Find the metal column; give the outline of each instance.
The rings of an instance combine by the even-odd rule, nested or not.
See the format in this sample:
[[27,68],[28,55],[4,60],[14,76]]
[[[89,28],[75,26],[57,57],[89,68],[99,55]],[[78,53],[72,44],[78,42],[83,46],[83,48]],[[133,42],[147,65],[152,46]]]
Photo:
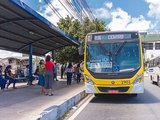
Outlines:
[[54,50],[52,50],[52,59],[54,63]]
[[33,78],[32,75],[32,44],[30,44],[29,47],[29,83],[31,86]]

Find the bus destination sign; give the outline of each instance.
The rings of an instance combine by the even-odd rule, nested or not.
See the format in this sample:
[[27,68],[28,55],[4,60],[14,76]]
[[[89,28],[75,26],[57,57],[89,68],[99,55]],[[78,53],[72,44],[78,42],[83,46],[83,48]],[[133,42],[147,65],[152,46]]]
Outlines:
[[97,34],[93,35],[92,39],[93,41],[96,40],[94,41],[103,40],[121,40],[134,39],[135,37],[138,38],[138,33],[136,37],[135,35],[133,36],[132,34],[126,33],[124,34]]

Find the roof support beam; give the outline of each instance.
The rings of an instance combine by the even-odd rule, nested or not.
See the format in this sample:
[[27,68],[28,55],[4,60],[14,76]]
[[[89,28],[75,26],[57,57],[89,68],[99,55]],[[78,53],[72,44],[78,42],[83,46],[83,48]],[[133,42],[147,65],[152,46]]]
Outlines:
[[[40,42],[41,41],[52,38],[53,37],[45,37],[47,38],[43,38],[38,40],[34,42],[29,43],[32,44],[32,45],[38,42],[39,44]],[[22,46],[22,47],[18,49],[20,51],[27,47],[29,45],[26,45]],[[51,46],[44,44],[46,43],[40,43],[42,44],[48,46],[46,47],[51,47]],[[56,42],[54,46],[55,48],[56,46]]]
[[[14,13],[13,12],[11,12],[12,10],[9,9],[9,8],[6,9],[6,7],[3,6],[3,8],[12,14],[16,15],[16,16],[20,17],[21,19],[27,19],[27,18],[22,17],[21,15],[14,11]],[[43,30],[47,31],[49,33],[56,37],[53,33],[51,33],[43,28]],[[42,29],[41,27],[38,26],[38,25],[36,25],[37,26],[39,27],[39,29]],[[61,39],[63,41],[68,43],[67,41],[64,41],[63,39]],[[28,21],[29,22],[33,24],[32,22]],[[1,4],[0,4],[1,5]],[[34,24],[35,25],[35,24]]]
[[[1,25],[9,23],[12,23],[20,21],[27,21],[36,20],[32,18],[23,19],[19,19],[19,18],[7,20],[3,18],[3,20],[6,20],[2,22],[0,22],[0,26]],[[2,19],[2,16],[1,17]]]
[[[2,47],[2,49],[9,50],[17,52],[21,52],[17,50],[21,50],[24,53],[29,53],[29,48],[31,43],[33,50],[33,54],[38,55],[42,55],[46,53],[47,51],[51,51],[65,46],[72,45],[77,45],[80,43],[74,39],[70,36],[53,25],[49,21],[38,14],[30,8],[24,3],[24,4],[19,3],[18,1],[10,0],[0,0],[0,11],[1,9],[0,16],[0,31],[1,35],[0,36],[1,40],[0,47]],[[14,44],[12,45],[6,44],[6,42],[10,43]]]

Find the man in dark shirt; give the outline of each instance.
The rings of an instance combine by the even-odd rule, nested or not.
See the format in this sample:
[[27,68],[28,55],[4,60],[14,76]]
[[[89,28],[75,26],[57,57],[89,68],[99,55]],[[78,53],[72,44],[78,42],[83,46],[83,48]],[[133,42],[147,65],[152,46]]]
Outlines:
[[11,65],[8,65],[5,70],[5,79],[10,81],[7,83],[7,90],[9,86],[11,83],[13,83],[13,87],[15,90],[16,87],[15,86],[16,80],[15,80],[11,71]]

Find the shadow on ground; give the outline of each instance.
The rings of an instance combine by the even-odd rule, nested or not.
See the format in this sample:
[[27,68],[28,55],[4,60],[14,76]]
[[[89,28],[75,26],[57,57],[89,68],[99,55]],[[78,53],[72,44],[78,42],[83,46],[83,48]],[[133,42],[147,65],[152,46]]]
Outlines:
[[131,96],[133,95],[123,95],[125,94],[117,95],[102,95],[95,97],[91,100],[91,103],[105,103],[120,104],[148,104],[159,103],[160,101],[160,99],[155,96],[149,92],[149,91],[145,89],[145,92],[142,94],[138,94],[138,96],[136,97]]

